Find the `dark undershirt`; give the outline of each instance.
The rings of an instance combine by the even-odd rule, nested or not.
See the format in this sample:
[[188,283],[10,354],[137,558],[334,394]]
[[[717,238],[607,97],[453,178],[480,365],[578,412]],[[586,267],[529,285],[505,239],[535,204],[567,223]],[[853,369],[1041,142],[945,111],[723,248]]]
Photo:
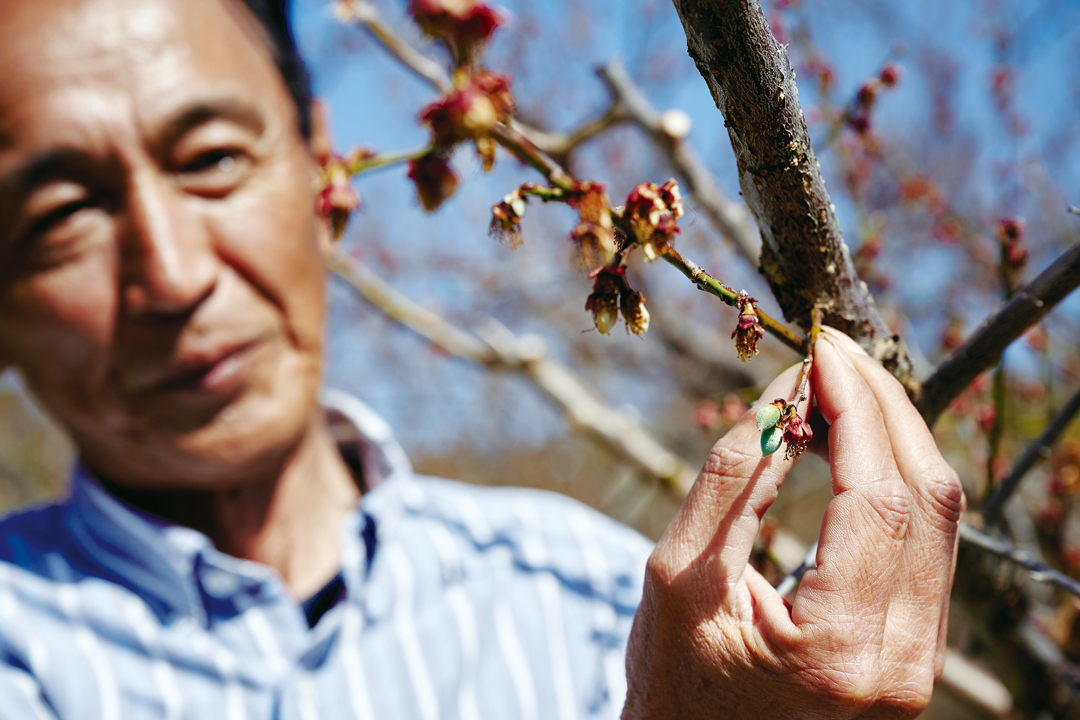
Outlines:
[[301,607],[310,628],[314,628],[320,618],[343,598],[345,593],[345,587],[342,573],[340,572],[321,589],[302,602]]

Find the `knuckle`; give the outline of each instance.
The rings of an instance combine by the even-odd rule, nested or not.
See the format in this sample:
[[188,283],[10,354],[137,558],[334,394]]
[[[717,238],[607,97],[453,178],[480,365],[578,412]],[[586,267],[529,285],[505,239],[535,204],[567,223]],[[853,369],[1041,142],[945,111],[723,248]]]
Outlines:
[[677,570],[660,551],[658,547],[650,556],[646,562],[645,577],[647,584],[655,590],[661,592],[670,591],[675,584],[679,574]]
[[939,464],[923,473],[922,482],[918,483],[919,492],[934,513],[951,523],[958,523],[966,507],[966,498],[958,475],[949,465]]

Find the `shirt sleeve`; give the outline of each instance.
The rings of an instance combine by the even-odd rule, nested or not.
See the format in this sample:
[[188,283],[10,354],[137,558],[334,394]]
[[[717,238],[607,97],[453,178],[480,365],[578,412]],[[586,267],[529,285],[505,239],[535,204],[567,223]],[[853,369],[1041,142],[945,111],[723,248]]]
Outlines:
[[19,718],[19,720],[58,720],[57,715],[50,707],[37,680],[22,668],[4,662],[0,667],[0,706],[4,709],[2,714],[4,718]]

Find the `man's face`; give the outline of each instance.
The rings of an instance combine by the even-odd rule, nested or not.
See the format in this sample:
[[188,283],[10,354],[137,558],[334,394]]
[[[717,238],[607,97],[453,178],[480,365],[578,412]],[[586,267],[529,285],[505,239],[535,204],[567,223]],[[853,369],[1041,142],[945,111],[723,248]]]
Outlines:
[[0,4],[0,211],[0,361],[20,368],[36,395],[70,431],[88,463],[110,480],[133,487],[211,489],[247,482],[272,468],[292,450],[311,420],[321,371],[324,306],[323,228],[314,215],[312,157],[297,128],[295,110],[254,21],[236,0],[7,0]]

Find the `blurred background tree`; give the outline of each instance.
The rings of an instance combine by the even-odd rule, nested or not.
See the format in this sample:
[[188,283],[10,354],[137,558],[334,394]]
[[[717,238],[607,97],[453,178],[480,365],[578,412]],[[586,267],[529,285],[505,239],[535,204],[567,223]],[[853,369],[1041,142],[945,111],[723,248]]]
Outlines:
[[[1069,423],[1080,381],[1080,296],[1067,294],[1080,280],[1075,260],[1056,289],[1066,298],[1007,347],[1002,359],[964,355],[978,325],[1064,254],[1078,250],[1080,159],[1075,125],[1080,105],[1080,3],[1070,0],[859,1],[767,0],[762,4],[773,37],[787,49],[810,139],[856,271],[872,292],[883,324],[903,338],[915,389],[948,360],[978,372],[947,375],[934,435],[965,484],[972,528],[1061,574],[1056,585],[969,542],[962,553],[950,627],[950,668],[927,717],[1080,717],[1080,601],[1064,587],[1080,570],[1080,429]],[[452,54],[415,23],[409,7],[460,13],[489,6],[469,0],[296,0],[293,10],[298,40],[331,116],[336,149],[367,148],[343,158],[363,203],[344,230],[338,271],[362,285],[367,301],[347,282],[333,281],[329,384],[357,394],[390,421],[420,471],[485,484],[519,484],[550,488],[576,497],[656,538],[713,441],[737,420],[767,381],[801,356],[767,334],[754,361],[741,364],[732,338],[739,312],[695,288],[671,266],[630,255],[625,276],[648,299],[649,332],[600,334],[585,303],[595,285],[580,261],[579,208],[531,199],[516,250],[488,236],[493,206],[524,182],[550,187],[544,177],[500,147],[490,173],[470,141],[443,152],[458,182],[451,193],[448,174],[409,172],[404,160],[428,149],[433,133],[419,115],[449,89],[451,69],[479,58]],[[494,10],[504,21],[484,48],[483,65],[511,80],[518,130],[578,179],[600,182],[616,206],[640,183],[677,179],[686,198],[675,249],[736,290],[747,290],[773,318],[785,315],[758,270],[762,240],[740,196],[739,165],[722,118],[692,58],[680,18],[668,0],[568,0],[539,3],[509,0]],[[8,374],[0,385],[0,505],[8,507],[61,494],[71,450]],[[826,464],[810,456],[799,462],[764,525],[757,565],[777,581],[795,569],[816,536],[830,491]],[[985,528],[978,510],[1005,478],[1023,480],[993,512],[1003,523]],[[1056,418],[1061,429],[1047,448],[1031,445]],[[1033,461],[1022,475],[1013,471],[1027,451]]]

